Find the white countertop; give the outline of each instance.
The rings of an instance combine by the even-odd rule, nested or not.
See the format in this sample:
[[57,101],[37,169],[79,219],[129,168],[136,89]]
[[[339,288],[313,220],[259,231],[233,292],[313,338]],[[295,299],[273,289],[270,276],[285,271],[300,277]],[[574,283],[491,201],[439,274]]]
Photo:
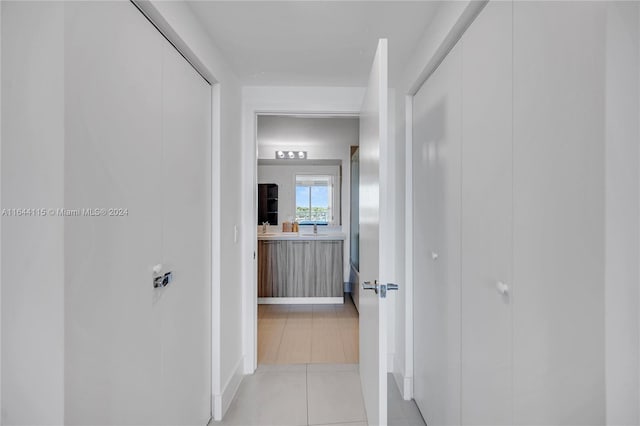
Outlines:
[[301,233],[288,232],[284,233],[268,233],[266,234],[258,233],[258,240],[310,240],[314,241],[333,240],[345,240],[347,236],[343,233],[324,233],[320,232],[317,234],[303,232]]

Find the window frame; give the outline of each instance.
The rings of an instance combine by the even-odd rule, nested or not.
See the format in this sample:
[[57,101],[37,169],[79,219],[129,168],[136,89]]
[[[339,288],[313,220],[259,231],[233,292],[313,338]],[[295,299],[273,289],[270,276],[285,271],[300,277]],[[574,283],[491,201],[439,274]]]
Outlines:
[[[316,180],[320,181],[320,178],[326,178],[328,183],[328,218],[327,223],[321,222],[318,223],[319,226],[332,226],[336,223],[335,218],[335,183],[336,175],[329,173],[294,173],[293,197],[294,201],[293,206],[293,214],[294,220],[297,220],[297,206],[298,202],[297,193],[297,189],[299,185],[299,178],[319,178]],[[310,214],[313,207],[311,200],[311,191],[309,191],[309,204]],[[310,187],[317,186],[325,186],[323,185],[305,185]],[[310,219],[305,225],[311,224],[313,223]]]

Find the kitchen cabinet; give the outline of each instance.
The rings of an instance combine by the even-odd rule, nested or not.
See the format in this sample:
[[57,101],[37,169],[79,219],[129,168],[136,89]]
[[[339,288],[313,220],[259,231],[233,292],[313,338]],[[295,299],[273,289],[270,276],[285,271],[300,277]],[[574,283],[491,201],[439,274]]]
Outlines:
[[343,297],[343,240],[330,240],[318,241],[314,239],[294,238],[286,240],[271,239],[258,241],[258,298],[315,297]]

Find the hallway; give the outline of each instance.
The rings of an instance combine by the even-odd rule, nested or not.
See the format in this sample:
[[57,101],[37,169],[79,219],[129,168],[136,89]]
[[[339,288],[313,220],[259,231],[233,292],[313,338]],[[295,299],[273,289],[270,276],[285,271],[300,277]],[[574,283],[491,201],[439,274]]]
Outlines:
[[0,1],[0,227],[0,425],[235,425],[239,426],[640,425],[640,2],[499,0],[234,1],[230,0]]

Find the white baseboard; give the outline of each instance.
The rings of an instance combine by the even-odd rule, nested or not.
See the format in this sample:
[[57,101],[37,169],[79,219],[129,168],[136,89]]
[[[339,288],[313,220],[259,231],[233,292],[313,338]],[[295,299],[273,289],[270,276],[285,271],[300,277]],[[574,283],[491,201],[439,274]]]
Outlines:
[[221,395],[214,395],[214,421],[221,421],[228,409],[235,396],[242,381],[244,374],[243,376],[244,356],[238,360],[238,361],[231,376],[223,388]]
[[344,303],[344,297],[271,297],[267,298],[258,298],[258,304],[340,304]]
[[394,372],[393,374],[394,380],[404,400],[411,400],[413,397],[413,385],[411,377],[405,376],[400,373]]

